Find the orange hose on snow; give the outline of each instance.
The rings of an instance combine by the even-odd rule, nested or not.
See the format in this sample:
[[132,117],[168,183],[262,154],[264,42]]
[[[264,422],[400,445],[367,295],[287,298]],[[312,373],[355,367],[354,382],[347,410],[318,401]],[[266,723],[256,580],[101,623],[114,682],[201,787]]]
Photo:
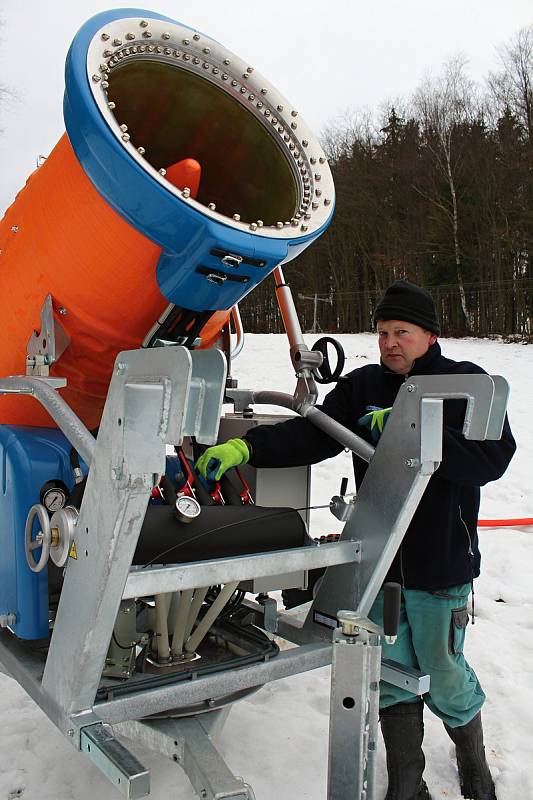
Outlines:
[[519,518],[515,519],[489,520],[478,520],[478,527],[488,528],[506,527],[516,527],[529,526],[533,525],[533,518]]

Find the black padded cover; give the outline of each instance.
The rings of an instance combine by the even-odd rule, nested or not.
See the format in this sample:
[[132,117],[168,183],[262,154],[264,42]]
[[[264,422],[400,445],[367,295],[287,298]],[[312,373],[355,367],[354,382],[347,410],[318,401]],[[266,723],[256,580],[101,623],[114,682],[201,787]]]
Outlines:
[[266,508],[253,505],[241,506],[203,506],[199,518],[187,523],[179,522],[173,507],[165,505],[150,505],[147,510],[133,562],[138,565],[180,563],[271,551],[302,546],[308,541],[305,524],[298,512],[290,508]]

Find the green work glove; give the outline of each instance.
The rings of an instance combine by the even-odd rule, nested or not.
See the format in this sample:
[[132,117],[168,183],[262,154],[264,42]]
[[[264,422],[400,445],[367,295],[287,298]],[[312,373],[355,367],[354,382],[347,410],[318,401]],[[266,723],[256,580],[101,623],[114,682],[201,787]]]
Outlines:
[[375,443],[377,443],[383,431],[384,427],[392,409],[390,406],[389,408],[374,410],[367,413],[358,419],[358,423],[360,426],[367,427],[370,431],[372,439]]
[[202,454],[196,463],[195,468],[205,479],[218,481],[227,470],[233,467],[247,463],[250,457],[250,451],[245,441],[239,438],[231,439],[224,443],[210,447]]

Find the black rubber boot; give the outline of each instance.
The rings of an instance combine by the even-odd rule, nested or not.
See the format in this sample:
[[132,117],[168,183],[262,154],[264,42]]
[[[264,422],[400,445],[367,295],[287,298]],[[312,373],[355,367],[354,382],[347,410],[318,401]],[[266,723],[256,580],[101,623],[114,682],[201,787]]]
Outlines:
[[432,800],[422,776],[425,764],[425,759],[422,748],[424,730],[423,719],[423,700],[412,703],[400,703],[382,710],[380,714],[381,728],[385,744],[388,779],[388,787],[385,800]]
[[463,797],[472,800],[497,800],[493,780],[486,760],[483,739],[483,734],[480,711],[470,722],[465,725],[453,728],[444,723],[447,733],[455,744],[460,786]]

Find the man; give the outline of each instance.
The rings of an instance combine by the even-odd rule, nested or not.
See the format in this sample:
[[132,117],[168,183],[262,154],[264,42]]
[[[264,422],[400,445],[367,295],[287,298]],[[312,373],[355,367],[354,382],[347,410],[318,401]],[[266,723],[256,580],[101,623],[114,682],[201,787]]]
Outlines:
[[[455,743],[462,796],[476,800],[497,800],[484,752],[480,710],[486,697],[476,676],[462,654],[468,616],[467,601],[480,567],[477,531],[480,486],[502,476],[516,448],[507,420],[500,441],[471,442],[462,436],[465,401],[455,400],[445,402],[442,463],[431,479],[386,578],[402,584],[402,600],[399,636],[394,646],[383,643],[383,656],[430,673],[431,689],[424,699],[427,706],[443,720],[447,733]],[[434,304],[429,292],[402,279],[387,289],[374,314],[382,363],[364,366],[341,378],[321,406],[325,412],[367,440],[375,443],[402,384],[408,375],[475,374],[484,370],[471,362],[455,362],[442,356],[437,339],[440,331]],[[208,465],[218,464],[217,477],[232,466],[249,461],[256,467],[285,467],[313,463],[338,454],[343,447],[303,418],[296,418],[276,425],[253,428],[244,437],[208,449],[196,465],[205,474]],[[380,721],[386,749],[389,784],[385,800],[431,800],[423,777],[425,761],[422,749],[424,702],[401,689],[382,682],[380,689]],[[359,487],[368,464],[354,455],[355,481]],[[382,624],[383,598],[380,591],[369,617]]]

